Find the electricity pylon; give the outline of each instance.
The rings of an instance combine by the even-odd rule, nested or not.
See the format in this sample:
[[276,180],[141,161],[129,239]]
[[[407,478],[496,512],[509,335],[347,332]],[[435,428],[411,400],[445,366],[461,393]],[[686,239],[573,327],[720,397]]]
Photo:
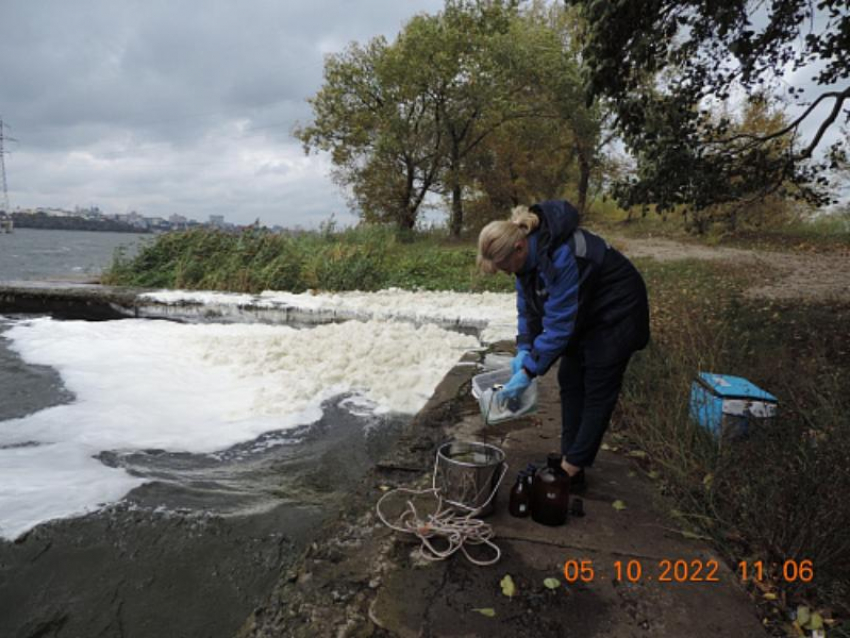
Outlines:
[[13,142],[18,141],[13,138],[4,136],[4,129],[9,127],[3,123],[2,117],[0,117],[0,179],[2,182],[2,211],[11,214],[10,205],[8,195],[4,155],[9,151],[5,151],[4,144],[4,140],[13,141]]

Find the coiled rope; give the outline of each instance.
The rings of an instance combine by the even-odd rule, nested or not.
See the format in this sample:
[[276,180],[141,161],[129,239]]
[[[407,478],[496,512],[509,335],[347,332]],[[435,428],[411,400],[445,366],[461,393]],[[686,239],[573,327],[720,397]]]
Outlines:
[[[435,462],[431,488],[419,490],[404,488],[397,488],[384,494],[376,505],[376,512],[381,521],[390,528],[396,531],[417,536],[421,542],[420,552],[424,559],[430,561],[444,560],[460,550],[472,564],[482,566],[492,565],[500,560],[501,550],[492,540],[494,533],[492,526],[475,516],[487,507],[496,494],[507,471],[507,464],[503,463],[501,476],[484,504],[473,509],[457,502],[447,503],[436,484],[439,458]],[[381,505],[388,497],[400,493],[410,495],[406,508],[392,524],[381,511]],[[433,514],[421,515],[412,501],[415,497],[431,494],[436,501],[436,507]],[[483,545],[490,546],[495,553],[494,558],[487,560],[481,560],[474,558],[467,552],[466,545]],[[447,542],[446,548],[440,549],[434,546],[433,540],[440,538]],[[466,514],[458,514],[457,509],[466,510]]]

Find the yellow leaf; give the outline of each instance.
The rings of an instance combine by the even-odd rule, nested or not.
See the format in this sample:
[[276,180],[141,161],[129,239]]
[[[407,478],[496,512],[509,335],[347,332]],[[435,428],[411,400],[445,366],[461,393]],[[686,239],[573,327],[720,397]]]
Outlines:
[[496,611],[492,608],[476,608],[471,611],[479,613],[484,616],[492,618],[496,616]]
[[713,482],[713,473],[709,473],[704,476],[703,480],[703,484],[706,488],[710,488]]
[[681,535],[686,538],[697,540],[710,540],[710,538],[687,530],[680,530]]
[[807,625],[811,618],[811,613],[809,607],[804,605],[798,605],[797,612],[796,621],[801,627]]
[[612,503],[612,507],[618,511],[622,511],[622,510],[626,509],[626,507],[625,503],[621,500],[617,500]]
[[763,594],[764,599],[773,601],[777,599],[777,595],[776,594],[771,592],[768,592]]
[[516,592],[516,588],[513,580],[510,575],[506,575],[500,582],[501,587],[503,595],[510,597],[514,596]]
[[554,578],[546,578],[543,582],[546,588],[554,590],[560,586],[560,581]]
[[812,613],[810,621],[810,629],[814,631],[820,631],[824,629],[824,624],[822,616],[818,613]]
[[647,453],[645,451],[641,450],[632,450],[628,452],[628,456],[636,458],[645,458],[647,457]]
[[379,488],[382,492],[386,492],[390,489],[389,486],[384,485],[380,485]]

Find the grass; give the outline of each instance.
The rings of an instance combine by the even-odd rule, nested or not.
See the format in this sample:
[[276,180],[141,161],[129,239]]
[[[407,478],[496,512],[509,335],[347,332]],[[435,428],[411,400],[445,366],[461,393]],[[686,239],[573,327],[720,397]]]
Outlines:
[[[651,294],[654,337],[650,348],[636,356],[628,372],[614,430],[647,453],[654,476],[660,475],[664,491],[676,501],[675,514],[684,529],[712,538],[733,566],[743,559],[781,566],[786,560],[812,560],[816,576],[811,583],[786,581],[775,567],[753,591],[768,620],[781,632],[788,628],[780,607],[766,600],[775,594],[789,605],[808,604],[831,610],[838,616],[847,618],[850,598],[850,499],[850,396],[850,335],[847,330],[850,306],[794,304],[744,300],[740,295],[749,275],[725,265],[690,262],[655,263],[650,260],[640,264]],[[754,432],[747,440],[721,444],[692,423],[688,414],[689,387],[697,370],[742,375],[780,398],[780,419]]]

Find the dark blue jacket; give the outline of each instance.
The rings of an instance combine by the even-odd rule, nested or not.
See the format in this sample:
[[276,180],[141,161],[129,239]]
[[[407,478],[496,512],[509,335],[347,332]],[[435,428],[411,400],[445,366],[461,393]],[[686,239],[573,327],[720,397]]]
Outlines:
[[645,346],[649,338],[649,318],[646,288],[641,276],[628,259],[596,235],[578,227],[579,214],[566,200],[540,202],[530,208],[540,219],[540,225],[529,237],[529,256],[516,278],[518,319],[517,347],[531,351],[530,361],[526,359],[525,367],[534,376],[545,374],[560,355],[582,355],[586,366],[605,366],[621,361]]

